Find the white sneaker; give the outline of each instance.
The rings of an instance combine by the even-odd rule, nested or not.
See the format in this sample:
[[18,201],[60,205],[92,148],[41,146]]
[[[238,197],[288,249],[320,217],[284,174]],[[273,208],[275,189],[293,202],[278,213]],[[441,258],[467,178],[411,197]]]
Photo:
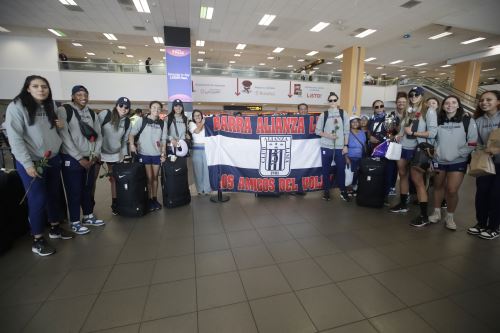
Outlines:
[[440,222],[441,218],[441,212],[437,210],[435,210],[434,213],[429,216],[428,219],[431,223],[436,223]]
[[454,221],[453,217],[449,216],[446,216],[445,221],[445,226],[447,229],[455,231],[457,228],[456,223]]

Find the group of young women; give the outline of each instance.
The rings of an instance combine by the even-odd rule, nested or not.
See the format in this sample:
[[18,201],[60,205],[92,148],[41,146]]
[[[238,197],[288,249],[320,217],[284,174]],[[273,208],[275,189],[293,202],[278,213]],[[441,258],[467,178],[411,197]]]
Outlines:
[[[197,189],[199,193],[211,193],[208,177],[208,169],[204,152],[204,120],[200,111],[193,111],[193,122],[188,124],[182,101],[174,100],[172,109],[165,122],[158,117],[164,105],[157,101],[150,102],[150,114],[140,118],[132,125],[128,116],[131,106],[130,99],[120,96],[112,110],[103,110],[97,114],[88,107],[89,91],[80,84],[72,88],[70,103],[57,107],[52,95],[49,82],[41,76],[33,75],[27,77],[20,92],[9,105],[6,112],[6,127],[13,156],[26,193],[29,211],[29,222],[33,238],[32,251],[43,257],[55,253],[55,249],[43,237],[46,224],[50,224],[49,239],[72,239],[74,234],[83,235],[90,232],[89,226],[102,226],[106,223],[94,215],[95,182],[101,166],[105,162],[111,186],[112,202],[112,212],[116,215],[116,187],[112,173],[113,165],[123,161],[127,155],[137,153],[137,160],[144,164],[147,172],[150,211],[160,209],[161,205],[157,199],[159,165],[175,148],[180,140],[194,139],[193,162]],[[66,200],[71,233],[60,226],[64,216],[63,194]]]

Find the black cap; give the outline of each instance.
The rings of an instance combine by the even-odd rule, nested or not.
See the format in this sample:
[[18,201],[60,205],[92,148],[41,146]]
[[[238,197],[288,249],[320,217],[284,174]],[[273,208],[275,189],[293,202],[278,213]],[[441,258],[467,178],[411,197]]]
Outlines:
[[130,100],[126,97],[121,97],[116,101],[116,105],[117,105],[121,104],[127,106],[128,110],[129,108],[130,110],[131,104]]
[[412,92],[416,94],[417,95],[422,95],[424,94],[424,90],[423,88],[419,86],[416,86],[410,89],[409,93],[413,93]]
[[72,89],[72,95],[76,94],[77,92],[82,91],[86,92],[88,95],[88,91],[87,88],[86,88],[82,85],[75,85]]
[[183,102],[179,99],[175,99],[172,103],[173,108],[174,107],[178,105],[183,106]]

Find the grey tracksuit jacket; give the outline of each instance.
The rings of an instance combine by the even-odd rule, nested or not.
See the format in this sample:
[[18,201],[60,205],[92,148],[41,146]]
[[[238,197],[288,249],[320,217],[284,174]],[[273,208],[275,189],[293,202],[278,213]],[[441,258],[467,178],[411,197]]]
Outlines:
[[349,135],[350,129],[349,117],[348,113],[344,111],[344,121],[342,121],[339,110],[330,108],[328,111],[328,117],[323,131],[324,117],[324,113],[321,114],[317,121],[315,131],[316,135],[320,135],[322,131],[329,133],[335,132],[338,138],[335,140],[329,138],[321,137],[320,142],[321,147],[331,149],[341,149],[344,147],[344,143],[348,141],[344,137]]
[[415,149],[418,144],[426,141],[432,144],[434,143],[434,139],[436,135],[437,131],[437,112],[433,109],[429,109],[426,114],[425,120],[420,117],[418,124],[417,132],[422,132],[429,131],[429,135],[428,139],[419,137],[417,138],[408,138],[403,129],[408,126],[407,120],[402,120],[401,126],[400,135],[403,135],[400,141],[401,144],[404,149],[412,150]]
[[[153,156],[157,156],[161,154],[161,148],[162,138],[163,132],[161,126],[158,122],[154,122],[150,120],[142,132],[137,143],[138,147],[137,149],[138,153],[142,155]],[[142,125],[146,118],[139,118],[132,127],[130,134],[134,136],[137,135],[140,130]]]
[[[488,138],[492,130],[499,128],[500,120],[500,111],[497,111],[493,117],[490,117],[486,114],[477,119],[476,118],[476,122],[479,134],[478,144],[486,146]],[[500,154],[496,154],[494,157],[494,163],[499,165],[500,161]]]
[[436,147],[435,152],[435,160],[440,164],[452,164],[466,162],[471,152],[473,151],[478,138],[478,132],[474,119],[470,119],[467,134],[465,130],[463,121],[460,119],[452,119],[443,123],[438,126],[436,140],[434,146]]
[[[132,125],[131,124],[125,133],[125,126],[126,116],[120,119],[117,129],[110,121],[105,124],[101,128],[103,140],[102,143],[102,152],[106,154],[114,154],[119,153],[122,157],[127,155],[127,151],[128,135],[130,134]],[[100,112],[98,116],[101,124],[103,124],[104,120],[108,113],[113,112],[109,110],[105,110]]]

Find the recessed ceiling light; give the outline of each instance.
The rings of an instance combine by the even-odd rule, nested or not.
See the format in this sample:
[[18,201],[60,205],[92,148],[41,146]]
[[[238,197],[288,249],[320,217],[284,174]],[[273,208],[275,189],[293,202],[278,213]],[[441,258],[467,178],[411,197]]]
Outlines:
[[73,43],[71,44],[77,47],[81,47],[83,45],[79,43]]
[[306,60],[302,59],[299,59],[296,61],[300,62],[304,62]]
[[203,55],[207,53],[204,51],[198,51],[198,55],[199,54]]
[[260,66],[265,66],[267,64],[263,63],[259,63]]
[[261,18],[261,19],[258,24],[259,25],[267,26],[271,24],[271,23],[276,17],[276,15],[266,14]]
[[164,55],[163,59],[166,60],[166,57]]
[[342,69],[338,69],[337,72],[342,72]]
[[87,55],[86,57],[85,55],[84,59],[88,59]]
[[312,32],[319,32],[331,24],[327,22],[319,22],[319,23],[314,26],[314,27],[309,30]]
[[241,44],[241,43],[237,45],[236,48],[236,49],[241,50],[245,49],[246,48],[246,44]]
[[427,73],[427,71],[421,71],[418,73],[422,74]]
[[205,41],[203,40],[196,40],[196,46],[201,47],[203,47],[205,45]]
[[103,33],[104,36],[109,40],[117,40],[116,36],[114,34],[108,33]]
[[343,58],[343,54],[341,54],[337,56],[336,55],[335,59],[342,59]]
[[276,47],[273,51],[273,53],[279,53],[283,51],[285,49],[281,47]]
[[414,67],[418,67],[427,65],[429,63],[418,63],[420,64],[415,64]]
[[86,52],[86,54],[92,56],[96,54],[92,52]]
[[492,77],[487,78],[490,80],[494,80],[496,78]]
[[214,8],[212,7],[201,6],[200,13],[200,18],[202,19],[211,20],[213,16]]
[[398,71],[402,72],[406,71],[406,69],[401,69]]
[[126,55],[126,57],[131,58],[135,57],[132,55]]
[[476,42],[481,41],[487,38],[482,37],[479,37],[469,40],[461,42],[461,44],[465,45]]
[[444,32],[430,37],[427,39],[434,40],[453,34],[450,32]]
[[334,63],[330,61],[325,63],[328,65],[330,65]]
[[313,67],[314,70],[318,70],[320,68],[318,67]]
[[[492,49],[496,48],[500,48],[500,44],[496,45],[495,45],[488,47],[490,48],[494,48]],[[1,28],[0,26],[0,30],[1,32]]]
[[377,31],[378,30],[370,29],[366,29],[366,30],[354,36],[358,38],[363,38]]
[[198,62],[202,62],[205,60],[202,58],[198,58],[197,60]]
[[65,35],[64,33],[58,30],[52,29],[48,29],[48,31],[49,31],[55,35],[59,37],[64,37]]
[[235,52],[234,57],[241,57],[241,54],[237,53],[236,54]]
[[233,64],[237,61],[232,60],[228,62],[231,64]]
[[369,58],[368,58],[363,61],[368,62],[375,60],[377,59],[375,57],[371,57]]
[[440,75],[446,75],[448,73],[443,73],[445,72],[438,74]]
[[286,67],[290,68],[293,68],[293,65],[289,65]]
[[408,75],[403,75],[405,74],[401,75],[401,77],[406,77]]
[[78,6],[76,2],[72,0],[59,0],[61,4],[62,3],[63,5],[70,6]]
[[146,47],[150,46],[146,44],[145,47]]
[[153,37],[155,43],[158,44],[163,44],[164,42],[163,38],[161,37]]
[[404,62],[404,60],[397,60],[390,62],[390,64],[396,64]]
[[439,67],[446,68],[452,66],[450,64],[446,64]]
[[275,58],[272,56],[268,56],[267,58],[268,60],[272,60]]
[[480,71],[485,72],[496,70],[496,68],[487,68],[489,69],[484,69]]
[[306,54],[308,56],[313,56],[319,53],[318,51],[312,51]]
[[386,76],[387,74],[387,73],[383,73],[379,75]]
[[126,47],[124,46],[118,46],[119,49],[126,49]]
[[141,13],[150,13],[150,9],[147,0],[133,0],[133,2],[135,6],[137,11]]
[[376,69],[383,69],[385,67],[382,66],[378,66],[380,67],[376,67]]
[[9,30],[5,28],[0,26],[0,32],[11,32]]

